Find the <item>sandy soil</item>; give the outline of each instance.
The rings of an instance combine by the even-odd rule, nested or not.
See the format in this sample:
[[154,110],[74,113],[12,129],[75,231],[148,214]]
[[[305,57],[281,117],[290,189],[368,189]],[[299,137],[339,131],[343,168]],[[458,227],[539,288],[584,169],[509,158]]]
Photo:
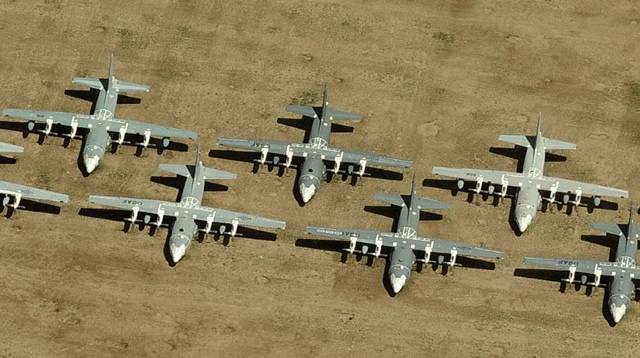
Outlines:
[[[71,194],[72,200],[58,215],[25,211],[0,221],[0,307],[0,357],[188,356],[193,357],[417,356],[538,357],[573,355],[592,357],[635,355],[640,331],[640,309],[636,303],[620,325],[611,328],[603,314],[603,291],[587,297],[584,290],[559,293],[560,283],[513,276],[524,255],[608,259],[609,248],[582,240],[580,235],[594,235],[589,223],[625,221],[628,203],[622,201],[620,210],[579,211],[570,216],[558,211],[543,213],[525,235],[515,236],[508,222],[511,201],[495,206],[481,200],[471,203],[440,188],[422,187],[419,193],[453,204],[441,220],[423,222],[422,233],[503,249],[508,255],[493,271],[462,268],[447,276],[428,270],[416,274],[400,295],[391,298],[382,284],[384,260],[369,266],[353,259],[341,264],[339,253],[295,246],[307,224],[388,230],[393,220],[364,210],[376,192],[406,192],[411,171],[402,182],[367,178],[354,187],[343,181],[324,186],[312,203],[301,209],[292,194],[295,175],[279,177],[265,170],[253,175],[251,163],[208,157],[205,164],[239,173],[226,191],[207,192],[205,203],[287,220],[288,227],[275,241],[237,238],[228,247],[209,240],[194,244],[187,258],[172,268],[163,257],[166,229],[151,237],[146,230],[124,233],[120,222],[78,215],[90,193],[174,200],[177,190],[151,181],[160,163],[191,163],[194,152],[146,152],[140,159],[132,146],[108,156],[97,172],[85,178],[76,166],[81,140],[64,149],[62,138],[50,137],[42,145],[35,134],[24,139],[18,130],[1,130],[0,140],[25,146],[25,153],[14,163],[1,164],[1,178]],[[332,143],[351,148],[381,152],[415,160],[417,178],[429,178],[432,165],[514,169],[518,161],[490,152],[490,147],[510,147],[495,140],[499,134],[532,133],[539,112],[545,113],[545,135],[577,143],[578,150],[567,153],[567,161],[547,164],[547,173],[629,189],[637,202],[640,146],[640,7],[633,1],[331,1],[45,1],[0,1],[0,106],[87,112],[91,103],[64,95],[75,75],[105,76],[109,53],[116,53],[118,78],[151,85],[140,104],[120,105],[117,115],[198,130],[203,149],[214,149],[217,136],[261,137],[293,140],[303,138],[303,131],[276,123],[278,118],[296,118],[283,110],[294,99],[318,100],[323,83],[329,83],[334,106],[367,114],[352,133],[336,133]]]

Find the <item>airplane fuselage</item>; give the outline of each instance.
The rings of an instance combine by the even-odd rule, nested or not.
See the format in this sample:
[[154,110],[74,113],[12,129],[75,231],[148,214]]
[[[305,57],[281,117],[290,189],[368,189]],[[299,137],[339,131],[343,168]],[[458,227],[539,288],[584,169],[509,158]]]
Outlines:
[[195,221],[191,215],[188,209],[200,207],[201,201],[203,196],[205,184],[200,173],[200,165],[196,164],[193,177],[190,176],[185,178],[184,189],[178,205],[181,209],[171,227],[171,234],[169,238],[169,246],[172,257],[174,263],[176,263],[185,255],[197,233],[198,227]]
[[108,131],[110,125],[114,124],[115,111],[117,104],[118,94],[115,89],[109,88],[100,90],[95,109],[93,114],[95,118],[91,128],[88,129],[84,146],[82,156],[86,171],[90,174],[97,167],[104,156],[105,152],[110,148],[112,139]]
[[412,268],[416,261],[416,257],[410,243],[402,238],[413,239],[417,238],[417,228],[420,215],[420,211],[404,205],[401,209],[396,232],[399,236],[397,246],[393,248],[389,258],[390,262],[388,274],[392,288],[395,293],[399,292],[408,280],[411,274]]
[[544,175],[545,151],[540,142],[537,142],[535,146],[527,148],[523,165],[523,172],[524,176],[522,185],[517,194],[515,210],[515,218],[520,232],[524,232],[534,219],[542,199],[536,184],[531,181],[527,181],[527,177],[532,178],[538,178]]
[[[304,158],[298,182],[299,191],[304,203],[308,202],[312,198],[319,188],[322,180],[326,178],[326,174],[327,168],[320,154],[315,153],[311,150],[308,156]],[[322,149],[328,146],[331,134],[331,123],[327,120],[319,117],[314,119],[307,144]]]
[[609,287],[609,298],[608,303],[610,312],[615,322],[619,322],[626,312],[635,296],[635,286],[633,279],[628,271],[623,269],[626,267],[635,267],[636,263],[635,257],[638,246],[637,241],[638,235],[631,226],[629,229],[628,238],[623,235],[620,236],[618,246],[616,250],[616,263],[622,269],[616,273],[616,275],[611,277]]

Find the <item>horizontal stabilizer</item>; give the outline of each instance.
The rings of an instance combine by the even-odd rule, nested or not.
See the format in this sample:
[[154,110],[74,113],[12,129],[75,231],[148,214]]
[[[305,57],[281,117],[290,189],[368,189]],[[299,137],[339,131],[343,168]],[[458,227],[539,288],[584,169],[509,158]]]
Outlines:
[[117,80],[116,81],[113,88],[115,88],[117,92],[149,92],[149,86],[147,85],[134,83],[125,81]]
[[543,138],[543,145],[546,151],[547,150],[575,150],[577,146],[573,143],[547,138]]
[[594,229],[611,234],[616,236],[620,236],[624,233],[620,225],[616,224],[599,223],[595,223],[591,225],[593,229]]
[[405,202],[401,195],[385,194],[379,193],[374,195],[374,199],[393,205],[398,206],[400,207],[405,206]]
[[22,153],[24,152],[24,148],[22,147],[6,143],[0,143],[0,154],[11,154]]
[[234,173],[229,172],[215,169],[206,167],[201,167],[201,173],[203,177],[204,180],[209,180],[218,179],[222,180],[227,179],[229,180],[236,179],[237,175]]
[[438,210],[449,209],[450,205],[433,199],[422,197],[416,197],[413,203],[413,207],[417,207],[421,210],[431,210],[433,209]]
[[298,114],[306,117],[315,118],[317,117],[317,113],[315,112],[314,108],[310,106],[296,105],[289,105],[286,107],[286,111]]
[[159,166],[161,170],[175,174],[179,176],[187,177],[191,177],[192,176],[188,166],[184,165],[164,164],[160,164],[160,166]]
[[325,119],[334,120],[361,120],[364,116],[358,113],[357,113],[342,111],[335,109],[331,108],[327,108],[325,114]]
[[519,135],[500,135],[498,139],[501,141],[514,144],[520,146],[530,148],[528,147],[532,147],[531,143],[528,137],[527,136]]
[[91,88],[99,90],[103,90],[104,88],[100,79],[96,78],[88,78],[77,77],[73,78],[72,83],[82,85]]

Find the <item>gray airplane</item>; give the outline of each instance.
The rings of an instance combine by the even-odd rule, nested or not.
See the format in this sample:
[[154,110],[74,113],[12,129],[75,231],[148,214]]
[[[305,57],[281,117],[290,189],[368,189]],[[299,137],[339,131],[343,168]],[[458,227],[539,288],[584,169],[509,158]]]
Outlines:
[[[307,233],[333,238],[340,240],[349,241],[349,248],[344,250],[352,254],[356,251],[357,244],[361,243],[359,253],[372,255],[376,257],[383,255],[382,250],[390,251],[389,280],[394,293],[398,293],[406,283],[416,262],[446,264],[452,267],[456,265],[457,256],[470,256],[495,259],[504,257],[502,252],[431,237],[421,237],[417,235],[418,224],[421,211],[432,209],[447,209],[449,205],[432,199],[419,197],[416,192],[416,184],[414,179],[410,195],[375,194],[376,199],[401,208],[399,219],[396,232],[384,232],[349,229],[338,229],[310,226],[305,229]],[[432,261],[432,253],[438,254],[437,259]],[[444,262],[445,255],[449,255],[449,262]],[[374,251],[373,253],[369,250],[370,246]]]
[[[150,88],[146,85],[123,81],[115,78],[113,71],[113,55],[109,67],[109,75],[105,81],[98,78],[74,78],[72,82],[100,91],[93,114],[41,111],[17,109],[7,109],[3,110],[4,115],[23,119],[28,121],[27,127],[30,132],[36,128],[36,123],[45,125],[44,129],[38,130],[45,135],[49,135],[54,125],[69,127],[71,132],[67,136],[72,139],[76,137],[79,129],[86,133],[82,158],[87,173],[93,172],[99,164],[106,151],[111,148],[112,143],[124,144],[126,134],[134,134],[143,137],[143,142],[135,144],[145,148],[150,144],[151,138],[161,138],[160,146],[166,149],[170,144],[170,138],[182,138],[197,139],[197,134],[195,132],[127,119],[121,119],[114,116],[119,94],[135,92],[148,92]],[[112,140],[112,135],[118,138]]]
[[[637,241],[640,233],[640,225],[634,224],[633,219],[634,211],[631,207],[628,225],[610,224],[592,224],[593,228],[619,237],[615,258],[615,262],[571,259],[524,257],[525,264],[548,268],[555,270],[569,271],[569,278],[562,280],[570,284],[574,283],[576,273],[582,274],[579,282],[596,287],[606,285],[600,281],[602,276],[609,277],[609,299],[608,303],[611,316],[616,324],[620,321],[630,306],[632,300],[635,296],[635,280],[640,279],[640,268],[636,264],[635,258],[638,247]],[[587,282],[588,275],[595,277],[593,282]]]
[[218,208],[214,208],[201,205],[205,185],[205,181],[217,179],[236,179],[236,174],[205,167],[200,159],[200,151],[199,151],[194,165],[176,165],[164,164],[160,165],[160,169],[184,177],[185,181],[179,203],[155,200],[120,197],[98,196],[93,195],[89,196],[89,202],[96,204],[128,210],[132,210],[132,216],[126,220],[132,223],[139,222],[138,217],[139,212],[147,213],[141,222],[149,225],[152,214],[157,220],[151,224],[157,227],[165,225],[163,219],[167,216],[175,219],[169,225],[171,229],[169,246],[173,262],[177,263],[186,253],[199,228],[199,224],[204,224],[204,228],[200,230],[208,234],[212,232],[213,223],[221,223],[217,233],[224,235],[226,231],[225,224],[231,224],[230,236],[235,236],[238,226],[285,229],[285,222]]
[[[525,231],[535,218],[537,211],[541,206],[543,200],[553,203],[560,203],[556,199],[556,192],[564,193],[561,203],[579,206],[583,195],[594,195],[594,206],[600,206],[600,196],[620,197],[624,198],[628,197],[628,192],[624,190],[559,178],[544,176],[545,153],[549,150],[562,149],[576,149],[575,144],[543,137],[541,130],[542,122],[541,115],[535,136],[509,135],[499,135],[499,140],[527,148],[522,172],[515,172],[461,168],[434,167],[431,173],[451,177],[458,178],[458,188],[462,190],[466,181],[472,181],[476,184],[472,191],[492,195],[498,195],[503,198],[507,195],[508,186],[517,188],[515,212],[516,222],[521,233]],[[483,185],[487,181],[487,190],[483,192]],[[542,196],[541,191],[549,194],[549,196]],[[496,186],[500,186],[500,191],[496,191]]]
[[[338,110],[328,106],[326,86],[323,95],[323,104],[320,108],[298,105],[288,105],[286,110],[313,119],[310,135],[307,143],[298,143],[270,140],[254,140],[223,138],[219,138],[218,143],[220,145],[260,152],[261,156],[258,162],[264,164],[269,153],[274,154],[273,165],[281,165],[280,156],[285,158],[284,167],[288,169],[292,163],[293,157],[302,158],[298,187],[302,200],[305,204],[313,197],[320,186],[321,180],[327,179],[327,170],[337,174],[341,173],[340,168],[341,163],[350,163],[346,172],[351,175],[354,171],[354,164],[359,166],[357,174],[363,177],[367,165],[409,168],[413,165],[411,161],[398,159],[382,155],[341,149],[329,146],[332,125],[335,121],[346,120],[362,120],[362,115]],[[325,162],[334,162],[333,169],[327,169]]]
[[[0,181],[0,193],[3,197],[2,206],[7,206],[17,210],[20,206],[21,200],[25,199],[37,201],[46,201],[62,203],[66,203],[70,200],[67,195],[12,183]],[[22,147],[0,142],[0,154],[19,154],[24,152]],[[11,203],[11,198],[13,199]]]

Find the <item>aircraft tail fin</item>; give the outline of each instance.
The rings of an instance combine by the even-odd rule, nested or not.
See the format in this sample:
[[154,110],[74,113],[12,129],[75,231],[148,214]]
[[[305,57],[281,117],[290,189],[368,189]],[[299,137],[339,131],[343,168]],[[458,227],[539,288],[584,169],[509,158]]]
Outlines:
[[389,204],[401,207],[406,205],[404,198],[400,195],[390,194],[379,193],[374,195],[375,199]]
[[543,138],[543,145],[545,150],[575,150],[577,146],[573,143],[558,140],[547,138]]
[[[236,174],[224,171],[206,167],[200,166],[199,174],[203,180],[224,179],[234,179],[238,176]],[[188,177],[193,177],[194,169],[195,168],[191,165],[160,164],[160,168],[161,170],[175,174],[179,176]]]
[[234,173],[206,167],[202,166],[200,169],[200,174],[203,180],[216,180],[214,179],[223,180],[232,180],[237,178],[237,175]]
[[144,84],[140,84],[126,81],[118,80],[116,80],[115,88],[116,88],[118,92],[130,93],[133,92],[149,92],[149,86]]
[[422,197],[415,197],[413,200],[412,205],[414,208],[418,208],[420,210],[441,210],[448,209],[451,205],[430,198]]
[[529,148],[533,146],[532,145],[529,139],[529,137],[522,135],[501,135],[497,138],[501,141],[517,145],[523,147]]
[[192,171],[188,168],[190,167],[185,165],[165,164],[160,164],[160,168],[161,170],[175,174],[179,176],[188,177],[192,177]]
[[73,78],[72,83],[82,85],[91,88],[99,90],[103,90],[104,88],[103,84],[102,83],[99,78],[80,77],[77,77]]
[[599,223],[595,223],[591,225],[592,228],[612,235],[619,236],[623,234],[623,229],[622,231],[621,227],[617,224]]

